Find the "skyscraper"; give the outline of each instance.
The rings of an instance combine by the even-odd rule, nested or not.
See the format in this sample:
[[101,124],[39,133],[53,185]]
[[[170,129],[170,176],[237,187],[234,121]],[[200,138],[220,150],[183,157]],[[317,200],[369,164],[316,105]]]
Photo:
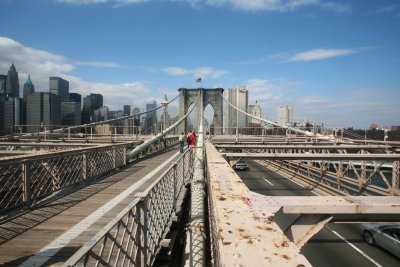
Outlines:
[[[248,113],[254,116],[262,118],[261,117],[261,109],[260,105],[259,105],[256,100],[256,104],[254,105],[249,105]],[[261,121],[251,117],[249,125],[251,127],[259,127],[261,125]]]
[[25,104],[26,102],[27,95],[28,95],[34,92],[35,90],[34,91],[34,86],[30,78],[30,75],[29,75],[27,80],[24,85],[23,90],[23,97]]
[[[224,101],[223,106],[223,122],[224,134],[235,134],[237,124],[239,128],[247,127],[248,123],[247,116],[240,112],[239,111],[237,115],[237,110],[229,105]],[[238,86],[237,88],[225,90],[223,94],[224,98],[230,102],[234,106],[238,105],[238,108],[246,113],[248,110],[248,92],[244,86]]]
[[123,114],[124,116],[128,116],[131,115],[131,106],[129,105],[124,105],[123,108]]
[[13,129],[12,128],[13,125],[20,125],[21,112],[21,102],[20,98],[11,96],[9,95],[0,95],[0,136],[5,135],[12,133]]
[[61,97],[61,101],[68,101],[69,99],[69,82],[59,77],[50,77],[49,80],[49,92],[59,96]]
[[[24,85],[23,90],[23,98],[22,111],[22,115],[23,113],[21,120],[22,124],[25,125],[27,124],[27,96],[35,92],[33,83],[32,82],[29,75],[27,80]],[[23,130],[26,131],[26,128]]]
[[94,118],[94,111],[97,110],[103,106],[103,96],[100,94],[91,94],[83,98],[82,118],[82,124],[86,124],[91,122]]
[[[27,132],[36,132],[40,126],[46,127],[49,129],[59,128],[61,124],[61,101],[60,97],[51,93],[39,92],[35,92],[27,95],[27,125],[28,123]],[[39,130],[44,130],[43,128]]]
[[4,95],[6,91],[6,85],[7,75],[1,74],[0,75],[0,95]]
[[10,96],[16,97],[19,98],[19,85],[18,72],[17,72],[15,67],[14,64],[12,64],[8,72],[6,81],[5,94],[7,94]]
[[282,106],[284,107],[279,107],[277,111],[278,115],[278,124],[282,126],[288,126],[292,124],[293,120],[293,111],[291,106]]

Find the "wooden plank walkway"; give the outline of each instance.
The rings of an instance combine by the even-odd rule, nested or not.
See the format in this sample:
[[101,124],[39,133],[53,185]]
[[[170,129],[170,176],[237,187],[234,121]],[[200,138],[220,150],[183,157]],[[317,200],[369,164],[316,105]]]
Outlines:
[[[43,266],[59,266],[109,222],[117,214],[134,199],[135,193],[143,191],[169,167],[172,163],[166,165],[140,186],[117,204],[109,211],[97,219],[88,227],[76,231],[81,231],[75,238],[72,234],[68,237],[65,233],[83,220],[88,220],[88,216],[92,214],[109,201],[121,195],[121,193],[155,170],[166,161],[173,162],[177,159],[176,152],[180,156],[178,147],[173,147],[148,158],[129,165],[121,171],[96,180],[86,185],[78,185],[66,192],[53,196],[51,200],[35,209],[10,219],[0,224],[0,266]],[[46,261],[35,263],[39,254],[55,254]],[[48,246],[56,242],[54,249]],[[40,252],[45,247],[45,251]]]

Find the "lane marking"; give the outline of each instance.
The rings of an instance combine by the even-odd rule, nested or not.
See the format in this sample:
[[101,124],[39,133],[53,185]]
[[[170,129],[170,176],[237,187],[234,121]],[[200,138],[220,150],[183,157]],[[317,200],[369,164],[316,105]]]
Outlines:
[[303,188],[305,188],[305,186],[291,179],[287,178],[285,178],[292,182],[302,187]]
[[110,200],[91,214],[46,246],[44,247],[38,252],[33,256],[29,258],[20,265],[19,266],[27,267],[36,266],[41,266],[48,260],[71,241],[79,235],[114,207],[130,194],[138,188],[153,176],[160,170],[165,166],[171,162],[180,152],[178,150],[175,154],[162,164],[145,176],[140,180]]
[[266,179],[268,178],[263,178],[264,180],[272,186],[274,186],[274,184],[268,180]]
[[338,233],[332,229],[328,226],[326,226],[328,229],[338,237],[344,241],[354,249],[376,266],[381,267],[383,266],[381,265],[369,256],[364,252],[351,243]]

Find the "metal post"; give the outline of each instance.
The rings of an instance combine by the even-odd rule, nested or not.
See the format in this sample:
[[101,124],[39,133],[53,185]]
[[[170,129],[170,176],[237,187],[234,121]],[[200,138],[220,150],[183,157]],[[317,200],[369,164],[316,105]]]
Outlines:
[[398,194],[400,190],[400,161],[395,161],[393,162],[392,177],[392,190],[391,194],[394,195],[398,195]]
[[238,110],[239,106],[238,108],[239,98],[239,87],[237,84],[236,97],[236,108],[237,106],[236,113],[236,122],[237,120],[236,129],[236,143],[240,142],[239,141],[239,134],[238,125],[239,115]]
[[27,207],[29,207],[31,202],[31,175],[30,168],[31,162],[29,161],[25,161],[22,165],[22,174],[23,172],[22,179],[23,197],[23,201]]

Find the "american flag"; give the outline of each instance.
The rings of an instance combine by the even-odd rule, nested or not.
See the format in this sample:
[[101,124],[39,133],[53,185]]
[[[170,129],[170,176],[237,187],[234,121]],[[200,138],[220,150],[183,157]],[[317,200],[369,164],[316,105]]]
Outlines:
[[199,78],[196,80],[196,83],[200,83],[202,80],[203,79]]

